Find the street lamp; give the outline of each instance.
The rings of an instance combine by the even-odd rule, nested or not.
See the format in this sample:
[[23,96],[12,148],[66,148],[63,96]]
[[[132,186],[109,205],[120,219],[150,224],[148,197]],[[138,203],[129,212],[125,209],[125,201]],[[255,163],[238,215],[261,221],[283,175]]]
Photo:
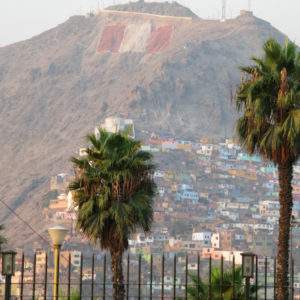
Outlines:
[[5,283],[5,300],[9,300],[11,296],[11,278],[13,274],[14,276],[15,270],[15,258],[16,252],[11,250],[7,251],[3,251],[2,254],[2,275],[4,275],[6,276]]
[[54,248],[54,268],[55,266],[54,273],[54,279],[53,296],[53,300],[57,300],[58,298],[59,275],[59,263],[60,249],[63,241],[68,231],[68,229],[58,225],[48,229]]
[[246,300],[250,300],[250,278],[253,278],[254,272],[254,260],[255,254],[247,252],[245,253],[241,253],[242,257],[242,275],[246,280]]

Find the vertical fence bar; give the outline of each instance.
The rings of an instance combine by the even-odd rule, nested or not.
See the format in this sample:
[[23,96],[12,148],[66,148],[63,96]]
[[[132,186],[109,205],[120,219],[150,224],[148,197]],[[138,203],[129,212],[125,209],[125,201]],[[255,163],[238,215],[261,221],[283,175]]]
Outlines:
[[54,245],[54,273],[53,290],[53,299],[58,300],[59,298],[58,294],[59,290],[59,275],[60,257],[60,253],[61,245]]
[[211,265],[212,261],[211,256],[210,254],[209,261],[209,300],[213,299],[212,298],[212,285],[211,270],[212,272],[211,267],[212,267]]
[[126,300],[129,300],[129,273],[130,257],[128,252],[127,261],[127,269],[126,284]]
[[93,252],[92,259],[92,271],[91,286],[91,300],[95,299],[94,298],[94,266],[95,268],[94,263],[95,263],[94,260],[94,254]]
[[164,254],[162,254],[162,279],[161,294],[161,300],[164,300]]
[[232,275],[233,291],[233,300],[235,300],[235,256],[233,255],[232,270]]
[[176,300],[176,255],[175,253],[174,259],[174,263],[173,278],[173,299]]
[[105,300],[105,296],[106,292],[105,290],[106,284],[106,254],[104,255],[103,270],[103,292],[102,299]]
[[152,300],[152,289],[153,273],[153,256],[151,253],[150,262],[150,300]]
[[223,259],[223,255],[221,255],[221,259],[220,274],[221,272],[220,276],[221,274],[220,279],[220,299],[223,300],[223,270],[224,264]]
[[188,299],[188,255],[186,252],[186,256],[185,269],[185,299]]
[[79,299],[82,299],[82,280],[83,264],[83,253],[81,253],[80,266],[80,280],[79,284],[80,282],[79,291]]
[[258,256],[256,256],[256,274],[255,279],[256,291],[255,295],[256,293],[256,300],[258,300]]
[[276,271],[276,266],[277,266],[276,262],[276,258],[274,258],[274,288],[273,292],[274,294],[273,295],[275,300],[276,298],[276,276],[277,278],[276,274],[277,276]]
[[197,294],[196,299],[198,300],[201,298],[199,298],[200,282],[200,257],[198,252],[197,257],[197,289],[196,287]]
[[32,296],[32,300],[35,300],[35,293],[36,277],[36,252],[34,255],[33,271],[33,284],[32,289],[33,287]]
[[70,300],[71,284],[71,255],[69,252],[68,263],[68,279],[67,294],[67,299]]
[[44,282],[44,300],[48,299],[47,298],[47,281],[48,277],[47,279],[48,267],[48,255],[46,252],[45,263],[45,267]]
[[138,300],[141,300],[141,255],[140,253],[138,260]]
[[21,279],[20,294],[20,300],[23,300],[23,296],[24,282],[24,253],[22,253],[21,271]]
[[264,295],[264,299],[267,300],[267,266],[268,264],[267,257],[265,257],[265,282]]
[[291,263],[291,269],[292,267],[291,272],[292,270],[291,275],[291,299],[294,300],[294,259],[292,256]]

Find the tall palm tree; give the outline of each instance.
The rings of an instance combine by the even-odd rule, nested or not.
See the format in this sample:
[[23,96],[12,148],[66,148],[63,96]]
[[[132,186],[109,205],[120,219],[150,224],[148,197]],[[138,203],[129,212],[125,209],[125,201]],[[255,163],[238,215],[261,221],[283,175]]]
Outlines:
[[99,128],[100,133],[99,138],[93,134],[87,135],[87,139],[91,146],[86,148],[86,157],[80,158],[71,157],[75,170],[75,179],[69,186],[69,190],[75,191],[74,204],[78,209],[77,228],[83,232],[89,239],[95,242],[99,241],[102,249],[108,249],[111,256],[111,270],[113,275],[114,291],[114,299],[120,300],[124,298],[124,288],[122,266],[122,255],[128,247],[128,238],[130,234],[135,232],[138,227],[149,233],[153,218],[153,198],[156,193],[156,186],[153,180],[153,173],[156,167],[152,162],[152,154],[140,150],[142,142],[131,139],[128,135],[131,130],[110,134]]
[[263,45],[264,54],[262,58],[252,58],[255,64],[247,67],[241,67],[244,76],[236,94],[236,107],[238,112],[243,114],[236,123],[236,131],[239,143],[251,154],[255,152],[260,154],[263,158],[272,162],[278,167],[280,192],[279,193],[280,210],[278,248],[277,291],[277,299],[288,299],[288,266],[290,225],[293,202],[291,181],[293,176],[293,164],[298,160],[300,149],[300,55],[296,53],[296,45],[286,40],[284,47],[272,38]]

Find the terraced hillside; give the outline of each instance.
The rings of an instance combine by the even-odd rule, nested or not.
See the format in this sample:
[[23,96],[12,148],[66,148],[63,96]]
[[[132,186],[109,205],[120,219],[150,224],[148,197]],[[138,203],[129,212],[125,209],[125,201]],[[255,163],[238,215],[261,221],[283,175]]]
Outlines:
[[[59,26],[29,40],[0,48],[0,196],[26,220],[42,232],[48,226],[41,216],[39,204],[42,196],[48,190],[50,177],[58,173],[71,171],[69,159],[85,142],[83,137],[107,116],[125,116],[134,120],[137,131],[145,129],[156,132],[167,131],[180,138],[195,139],[206,137],[219,138],[232,135],[235,116],[229,105],[229,87],[241,78],[236,66],[248,62],[249,57],[260,53],[262,43],[271,36],[283,41],[285,37],[268,23],[250,15],[246,15],[224,22],[201,19],[185,14],[181,17],[152,15],[158,11],[127,12],[125,6],[119,11],[110,9],[85,16],[75,16]],[[6,223],[8,236],[14,236],[13,247],[32,238],[32,234],[16,218],[9,218],[10,212],[2,205],[0,212],[0,223]],[[160,4],[161,11],[171,11],[164,4]]]

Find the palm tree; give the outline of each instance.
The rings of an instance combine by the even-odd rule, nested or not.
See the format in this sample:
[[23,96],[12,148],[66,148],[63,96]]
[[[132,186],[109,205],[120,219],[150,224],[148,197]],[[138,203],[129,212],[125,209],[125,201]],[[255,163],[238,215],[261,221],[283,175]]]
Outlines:
[[260,58],[252,58],[255,65],[241,68],[244,75],[236,93],[236,110],[243,115],[236,121],[236,130],[238,141],[250,154],[259,153],[263,158],[272,162],[278,167],[280,192],[279,196],[280,208],[278,250],[277,287],[277,299],[288,299],[288,266],[290,225],[293,202],[291,181],[293,176],[293,164],[298,160],[300,149],[300,55],[296,53],[296,45],[286,40],[283,48],[275,39],[270,39],[264,45],[264,56]]
[[113,275],[114,291],[114,299],[121,300],[124,296],[124,288],[122,266],[122,255],[128,247],[128,236],[139,228],[149,233],[153,218],[153,198],[156,193],[156,186],[153,180],[153,173],[156,167],[152,162],[152,154],[140,150],[142,142],[131,139],[128,135],[131,130],[110,134],[99,128],[99,138],[93,134],[87,135],[87,140],[91,143],[91,147],[86,148],[86,157],[79,158],[71,157],[75,170],[75,179],[69,186],[69,190],[75,191],[74,206],[78,208],[77,229],[81,230],[87,237],[95,243],[99,241],[102,249],[108,249],[111,256],[111,270]]
[[[234,272],[234,285],[233,282],[233,270],[225,270],[223,273],[222,283],[223,281],[222,296],[223,300],[229,300],[233,299],[238,300],[245,300],[245,289],[243,284],[242,269],[241,267],[237,267]],[[213,267],[211,271],[211,293],[212,295],[211,299],[220,299],[221,276],[222,277],[220,268]],[[199,277],[199,299],[204,300],[209,299],[209,282],[205,282]],[[197,299],[197,289],[198,279],[197,275],[193,274],[188,274],[194,285],[188,286],[189,299]],[[250,299],[255,299],[256,292],[261,286],[250,286]]]

